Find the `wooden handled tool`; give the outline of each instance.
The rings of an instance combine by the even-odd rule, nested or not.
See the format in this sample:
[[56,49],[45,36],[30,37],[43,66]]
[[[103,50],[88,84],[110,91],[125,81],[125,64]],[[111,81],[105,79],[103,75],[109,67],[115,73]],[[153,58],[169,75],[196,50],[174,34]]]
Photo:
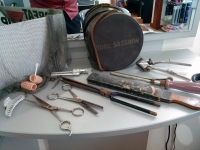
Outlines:
[[150,83],[157,85],[159,85],[165,87],[167,89],[171,88],[176,89],[187,92],[191,93],[200,94],[200,84],[198,83],[191,82],[177,81],[171,81],[168,79],[152,79],[144,78],[136,76],[125,74],[117,72],[112,72],[109,74],[113,75],[126,78],[134,79]]
[[89,83],[95,84],[97,85],[106,87],[121,91],[134,95],[136,95],[148,98],[151,100],[159,101],[163,102],[172,103],[177,103],[188,107],[192,109],[199,110],[200,110],[200,100],[196,98],[192,97],[183,96],[178,94],[176,94],[168,90],[165,90],[158,87],[155,87],[151,85],[146,85],[139,83],[127,81],[123,79],[115,78],[108,76],[95,73],[93,73],[89,75],[87,79]]

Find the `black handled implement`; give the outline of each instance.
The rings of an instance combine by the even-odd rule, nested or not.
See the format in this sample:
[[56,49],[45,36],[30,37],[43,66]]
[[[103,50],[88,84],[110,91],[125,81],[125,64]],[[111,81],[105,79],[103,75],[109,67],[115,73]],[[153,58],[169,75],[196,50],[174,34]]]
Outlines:
[[112,92],[105,90],[107,89],[94,87],[93,86],[82,83],[74,80],[62,77],[62,82],[69,84],[73,86],[87,90],[92,92],[97,93],[109,98],[110,100],[123,105],[136,109],[145,113],[147,113],[156,116],[157,114],[156,112],[140,107],[123,101],[116,99],[115,96],[118,96],[131,99],[134,100],[145,103],[159,107],[160,105],[160,103],[153,101],[149,100],[149,99],[137,96],[133,96],[131,95],[125,94],[118,92]]

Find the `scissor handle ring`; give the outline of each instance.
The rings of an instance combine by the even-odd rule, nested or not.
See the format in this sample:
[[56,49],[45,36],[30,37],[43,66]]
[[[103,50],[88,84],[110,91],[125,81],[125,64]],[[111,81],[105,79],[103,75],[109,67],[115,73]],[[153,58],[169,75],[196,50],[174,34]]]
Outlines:
[[[64,84],[62,87],[62,88],[64,91],[68,91],[72,89],[72,86],[69,84]],[[64,88],[67,87],[68,87],[68,89]]]
[[[81,108],[79,107],[78,108],[75,108],[71,110],[72,113],[74,116],[82,116],[84,114],[84,109]],[[81,113],[76,113],[76,111]],[[81,112],[80,112],[81,111]]]
[[[60,123],[60,127],[62,130],[66,130],[70,131],[70,135],[69,135],[70,137],[72,133],[71,128],[71,122],[66,120],[61,122]],[[65,125],[67,125],[67,127],[62,127]]]
[[[55,100],[59,97],[58,93],[50,93],[52,94],[48,94],[47,98],[50,100]],[[55,97],[52,97],[53,96]]]

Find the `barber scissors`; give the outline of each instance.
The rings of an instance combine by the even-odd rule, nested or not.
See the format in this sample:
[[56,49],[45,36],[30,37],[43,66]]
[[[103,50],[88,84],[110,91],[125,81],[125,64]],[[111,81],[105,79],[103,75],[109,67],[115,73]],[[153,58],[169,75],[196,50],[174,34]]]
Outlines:
[[73,97],[74,98],[62,97],[58,95],[60,94],[56,93],[52,93],[47,96],[48,99],[53,100],[60,99],[64,100],[71,101],[78,103],[89,111],[95,114],[98,114],[98,112],[88,105],[90,105],[95,106],[103,109],[103,107],[97,104],[92,103],[79,98],[71,89],[72,89],[71,85],[67,84],[64,84],[62,87],[63,90],[65,91],[69,91],[70,93]]
[[[37,102],[36,101],[28,100],[26,101],[28,101],[42,107],[47,109],[52,112],[55,116],[60,122],[60,128],[63,130],[68,130],[70,133],[69,137],[72,133],[71,129],[71,125],[70,121],[66,120],[62,120],[58,115],[56,112],[57,110],[61,110],[70,112],[75,116],[82,116],[84,114],[84,110],[81,108],[75,108],[71,110],[63,108],[61,108],[54,106],[51,105],[41,99],[34,95],[32,95],[36,98]],[[80,113],[77,113],[78,112]]]
[[90,91],[104,96],[110,99],[110,100],[123,105],[130,107],[148,114],[156,116],[157,114],[156,112],[140,107],[136,105],[131,104],[124,101],[118,100],[120,99],[114,98],[117,96],[126,98],[138,101],[152,105],[159,107],[161,105],[157,102],[156,102],[146,99],[148,98],[141,97],[134,95],[128,95],[123,93],[117,92],[112,92],[107,90],[103,88],[99,88],[89,85],[83,83],[67,78],[62,77],[62,82],[69,84],[76,87]]

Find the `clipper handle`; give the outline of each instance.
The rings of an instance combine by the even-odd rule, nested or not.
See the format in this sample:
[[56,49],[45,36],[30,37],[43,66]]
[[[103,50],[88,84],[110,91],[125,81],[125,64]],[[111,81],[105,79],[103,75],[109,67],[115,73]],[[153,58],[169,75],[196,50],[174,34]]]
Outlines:
[[170,88],[181,90],[187,92],[198,94],[200,94],[200,84],[198,83],[191,82],[175,81],[166,80],[164,87],[167,89]]
[[174,62],[170,60],[168,61],[152,62],[152,60],[150,59],[147,61],[149,65],[154,65],[163,63],[166,64],[173,64],[178,65],[189,66],[193,66],[190,64],[178,62]]

